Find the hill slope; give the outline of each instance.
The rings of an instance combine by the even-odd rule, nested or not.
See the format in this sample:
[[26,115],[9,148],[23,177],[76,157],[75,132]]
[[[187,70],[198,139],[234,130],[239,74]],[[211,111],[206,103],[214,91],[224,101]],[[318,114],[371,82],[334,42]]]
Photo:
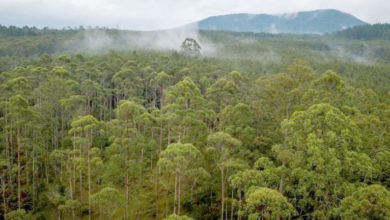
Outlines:
[[390,24],[375,24],[373,25],[368,25],[353,27],[336,33],[335,35],[351,39],[358,40],[390,40]]
[[300,12],[291,14],[270,15],[266,14],[233,14],[210,17],[190,25],[196,25],[199,29],[208,30],[224,30],[242,32],[259,32],[282,33],[329,33],[339,31],[354,26],[367,24],[367,23],[349,14],[337,10],[329,9],[324,10],[320,10]]

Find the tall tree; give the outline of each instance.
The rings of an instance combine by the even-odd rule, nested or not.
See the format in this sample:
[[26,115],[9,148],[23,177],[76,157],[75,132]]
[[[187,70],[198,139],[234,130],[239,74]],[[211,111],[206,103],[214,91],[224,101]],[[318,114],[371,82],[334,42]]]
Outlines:
[[228,160],[230,156],[233,151],[241,146],[241,142],[238,140],[232,137],[228,134],[223,132],[218,132],[208,135],[207,142],[209,146],[208,151],[211,152],[215,151],[215,156],[214,160],[217,161],[217,165],[220,169],[221,181],[221,220],[225,219],[224,216],[225,199],[226,183],[227,175],[225,167],[224,162]]
[[[78,117],[72,121],[71,125],[71,129],[69,131],[69,135],[75,137],[77,134],[80,141],[80,157],[85,151],[87,155],[87,171],[88,193],[88,209],[89,219],[92,219],[92,203],[91,199],[92,187],[92,181],[91,179],[92,173],[91,169],[92,163],[96,162],[96,160],[92,160],[96,154],[99,149],[93,147],[93,142],[94,134],[98,133],[96,132],[99,125],[99,121],[91,115],[87,115]],[[82,175],[80,172],[80,181],[82,180],[81,175]]]
[[182,183],[186,183],[186,178],[194,178],[188,174],[192,174],[194,169],[197,169],[202,156],[199,150],[191,144],[174,143],[176,144],[171,144],[161,153],[160,158],[158,162],[158,166],[164,170],[168,176],[168,182],[171,173],[174,178],[174,213],[181,215],[181,204],[182,192],[185,192],[187,186]]

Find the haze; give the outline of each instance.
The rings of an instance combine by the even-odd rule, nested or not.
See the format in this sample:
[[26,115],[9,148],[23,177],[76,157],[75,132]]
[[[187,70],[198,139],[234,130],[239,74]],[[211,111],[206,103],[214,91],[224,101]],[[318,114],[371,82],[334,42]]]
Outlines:
[[266,13],[270,14],[289,13],[300,11],[331,8],[340,10],[354,15],[360,19],[370,23],[390,23],[390,2],[387,0],[348,0],[344,1],[336,0],[281,0],[277,1],[269,0],[243,0],[239,1],[231,0],[153,0],[131,1],[121,0],[0,0],[0,20],[3,25],[30,26],[58,28],[84,26],[93,26],[139,30],[152,30],[173,28],[187,24],[210,16],[233,13]]

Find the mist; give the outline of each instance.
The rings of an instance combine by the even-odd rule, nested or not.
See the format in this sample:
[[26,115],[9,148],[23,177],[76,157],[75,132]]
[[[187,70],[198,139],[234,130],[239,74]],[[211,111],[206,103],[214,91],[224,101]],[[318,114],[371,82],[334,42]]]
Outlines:
[[[367,44],[363,44],[353,45],[355,44],[346,45],[344,44],[343,46],[334,42],[333,43],[329,42],[328,43],[328,44],[330,48],[330,52],[332,55],[340,58],[358,63],[366,64],[370,64],[375,62],[375,60],[373,57],[373,52],[372,48],[368,45]],[[352,49],[351,47],[362,47],[357,52],[356,49]]]
[[[182,42],[187,38],[193,38],[202,46],[201,57],[210,57],[224,59],[236,59],[253,60],[264,64],[285,62],[289,58],[288,54],[295,54],[296,58],[308,59],[313,56],[318,60],[340,59],[352,61],[358,63],[369,64],[375,62],[374,55],[369,45],[359,45],[352,43],[339,42],[334,40],[327,40],[326,36],[305,37],[305,35],[271,34],[242,34],[231,32],[199,31],[196,27],[186,26],[186,27],[160,31],[128,31],[113,29],[88,29],[80,31],[74,36],[63,43],[62,51],[94,54],[105,53],[110,50],[123,51],[140,51],[144,50],[167,51],[175,51],[180,52]],[[330,48],[326,50],[319,50],[313,47],[318,43]],[[294,49],[297,45],[303,49],[298,55]],[[357,52],[355,48],[361,48]]]
[[193,38],[202,46],[202,55],[207,56],[212,56],[215,51],[215,45],[209,40],[201,36],[197,28],[189,27],[181,28],[161,31],[127,31],[112,29],[89,29],[81,31],[80,33],[71,39],[65,42],[63,46],[66,51],[74,51],[92,53],[104,53],[111,49],[121,51],[150,50],[159,50],[180,51],[182,42],[187,38]]

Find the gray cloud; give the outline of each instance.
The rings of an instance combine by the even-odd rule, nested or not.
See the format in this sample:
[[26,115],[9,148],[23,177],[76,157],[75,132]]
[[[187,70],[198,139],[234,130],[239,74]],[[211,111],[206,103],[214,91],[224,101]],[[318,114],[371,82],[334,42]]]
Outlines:
[[304,10],[309,10],[331,8],[337,9],[354,15],[361,19],[370,23],[390,23],[390,1],[386,0],[280,0],[243,0],[239,1],[235,0],[0,0],[0,24],[7,25],[49,27],[61,28],[70,26],[73,27],[81,25],[86,26],[114,27],[124,29],[150,30],[171,28],[183,25],[205,18],[209,16],[232,13],[267,13],[272,14],[291,13]]

